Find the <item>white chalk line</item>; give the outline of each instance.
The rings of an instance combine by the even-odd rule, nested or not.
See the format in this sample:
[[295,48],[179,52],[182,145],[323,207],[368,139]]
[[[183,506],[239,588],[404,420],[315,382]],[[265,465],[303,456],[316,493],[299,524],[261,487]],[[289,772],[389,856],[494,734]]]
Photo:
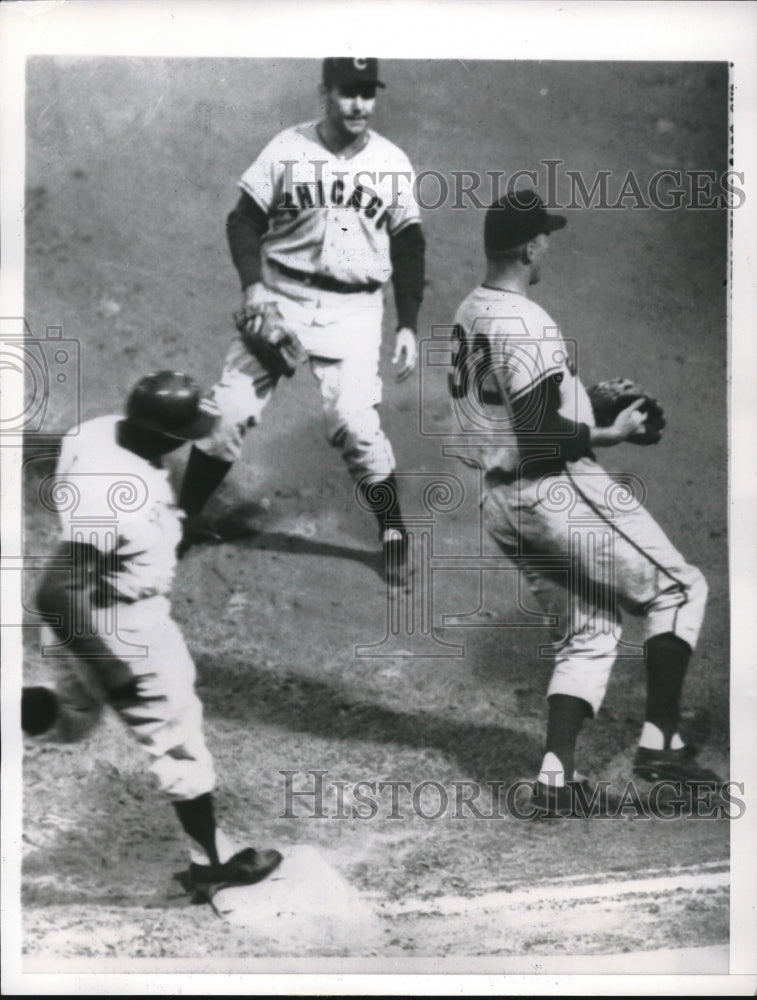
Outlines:
[[404,900],[379,904],[378,915],[389,917],[408,915],[439,915],[444,916],[496,912],[516,906],[531,906],[546,903],[589,901],[611,898],[617,900],[633,895],[653,894],[659,896],[681,891],[695,892],[706,890],[727,889],[730,885],[730,872],[726,862],[712,862],[696,866],[687,871],[658,869],[653,877],[630,879],[618,878],[617,873],[607,876],[607,880],[581,883],[577,880],[556,879],[552,882],[529,888],[520,887],[512,890],[498,890],[474,897],[444,896],[423,900]]

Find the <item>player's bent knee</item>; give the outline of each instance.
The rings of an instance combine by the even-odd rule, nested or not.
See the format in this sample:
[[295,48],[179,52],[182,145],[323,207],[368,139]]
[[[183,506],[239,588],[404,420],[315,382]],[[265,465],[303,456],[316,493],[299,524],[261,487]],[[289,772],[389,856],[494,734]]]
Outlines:
[[180,755],[187,752],[182,748],[177,748],[175,753],[170,752],[154,760],[150,769],[157,779],[161,792],[172,799],[189,800],[211,791],[215,788],[216,778],[211,757],[206,751],[188,759]]
[[395,470],[395,462],[393,453],[388,441],[386,439],[372,442],[347,442],[342,449],[342,456],[351,475],[357,480],[363,480],[367,475],[376,482],[385,479]]
[[698,568],[689,566],[688,571],[687,590],[691,600],[704,606],[708,598],[709,588],[707,581],[704,575]]

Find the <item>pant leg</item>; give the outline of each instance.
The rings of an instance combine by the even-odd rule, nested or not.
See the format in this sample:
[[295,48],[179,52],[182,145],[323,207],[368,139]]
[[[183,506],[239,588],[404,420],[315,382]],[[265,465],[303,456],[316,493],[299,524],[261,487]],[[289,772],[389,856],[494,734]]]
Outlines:
[[118,629],[122,639],[145,645],[148,656],[126,660],[131,677],[127,683],[108,687],[109,702],[151,758],[151,768],[164,794],[177,799],[190,799],[213,789],[215,782],[213,762],[204,740],[202,705],[195,691],[195,666],[179,628],[170,615],[170,604],[167,598],[158,596],[129,605],[119,605]]
[[492,536],[509,556],[529,567],[535,554],[543,563],[552,554],[561,568],[554,572],[541,568],[523,570],[544,609],[558,614],[561,601],[567,626],[557,650],[555,669],[549,693],[571,694],[583,698],[597,710],[604,696],[621,631],[621,610],[644,618],[646,637],[672,631],[694,648],[702,624],[708,586],[699,570],[687,564],[639,500],[595,463],[577,463],[571,472],[534,483],[496,487],[485,502]]
[[378,347],[363,355],[351,356],[335,362],[320,358],[311,358],[311,369],[320,386],[325,416],[327,437],[332,446],[339,448],[348,470],[355,481],[377,482],[386,479],[395,469],[395,460],[391,443],[382,428],[379,412],[382,390],[378,369]]
[[258,423],[265,407],[270,399],[278,379],[273,377],[245,347],[240,337],[232,343],[227,353],[221,377],[211,391],[211,396],[220,411],[220,419],[211,436],[195,443],[196,447],[212,457],[233,463],[239,457],[244,437],[248,429]]
[[[622,625],[617,603],[605,579],[598,578],[590,586],[581,572],[580,565],[593,559],[592,545],[584,546],[582,551],[574,542],[572,558],[568,558],[568,549],[554,541],[551,545],[544,545],[546,532],[541,533],[538,544],[534,545],[529,529],[521,518],[517,504],[517,486],[491,490],[485,498],[483,506],[487,529],[500,548],[519,569],[542,610],[552,621],[552,643],[548,654],[554,665],[546,696],[564,694],[582,699],[590,705],[594,714],[598,712],[606,693],[622,632]],[[557,537],[564,528],[564,517],[557,511],[544,512],[554,520],[553,533]]]
[[[201,703],[195,691],[195,667],[179,627],[170,616],[170,603],[166,597],[157,596],[130,604],[124,602],[93,612],[92,629],[103,643],[115,651],[112,657],[88,657],[86,645],[73,639],[59,663],[59,682],[56,689],[60,704],[60,717],[48,737],[61,741],[81,739],[88,735],[106,705],[114,710],[150,757],[150,766],[164,794],[176,799],[190,799],[211,790],[215,783],[213,762],[204,740]],[[144,648],[146,655],[123,657],[124,640]],[[113,639],[114,629],[119,638]]]
[[613,586],[622,610],[644,619],[644,630],[646,638],[671,631],[694,649],[697,643],[704,618],[708,589],[706,581],[700,570],[687,562],[641,502],[641,498],[633,499],[628,489],[607,475],[579,471],[571,473],[570,480],[578,498],[576,514],[588,522],[603,523],[613,539],[602,556],[611,574]]

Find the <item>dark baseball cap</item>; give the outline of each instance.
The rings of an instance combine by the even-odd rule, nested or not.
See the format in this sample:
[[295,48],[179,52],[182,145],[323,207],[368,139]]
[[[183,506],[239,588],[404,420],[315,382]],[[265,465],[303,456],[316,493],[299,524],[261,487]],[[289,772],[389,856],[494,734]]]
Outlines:
[[325,87],[329,89],[333,87],[347,84],[364,83],[373,84],[384,89],[385,85],[378,77],[378,59],[358,57],[352,58],[330,57],[323,60],[323,82]]
[[529,189],[510,192],[496,201],[487,211],[484,230],[484,241],[486,253],[492,255],[509,250],[527,242],[541,233],[547,234],[565,227],[567,220],[565,216],[548,213],[541,198],[533,191]]
[[183,440],[197,440],[207,436],[218,422],[219,412],[216,405],[202,396],[200,387],[191,377],[181,372],[165,370],[151,373],[143,377],[133,387],[126,402],[126,416],[129,422],[144,429],[156,431]]

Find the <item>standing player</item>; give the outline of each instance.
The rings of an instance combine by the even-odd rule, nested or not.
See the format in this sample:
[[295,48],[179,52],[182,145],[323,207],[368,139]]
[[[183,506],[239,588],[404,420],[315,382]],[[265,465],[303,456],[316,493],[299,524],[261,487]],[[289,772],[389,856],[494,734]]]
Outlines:
[[553,319],[527,296],[538,279],[551,232],[565,226],[566,218],[548,214],[536,193],[521,190],[499,200],[486,213],[484,238],[487,263],[486,278],[461,304],[454,319],[460,343],[452,383],[453,395],[469,414],[478,415],[475,430],[483,439],[470,458],[485,474],[484,514],[488,530],[500,547],[522,570],[544,610],[562,623],[548,695],[548,719],[545,752],[535,791],[535,806],[549,810],[570,811],[579,778],[574,769],[575,744],[584,720],[599,711],[612,670],[621,633],[621,611],[643,618],[646,636],[647,701],[645,719],[634,758],[634,773],[644,778],[716,783],[718,776],[694,762],[695,751],[679,735],[679,704],[687,666],[702,624],[708,587],[702,574],[684,560],[640,503],[616,502],[618,485],[595,460],[593,449],[615,445],[643,433],[646,418],[638,401],[622,410],[610,427],[596,427],[590,399],[576,374],[570,352]]
[[382,285],[392,277],[398,321],[393,363],[399,366],[398,379],[408,378],[416,366],[415,334],[423,290],[425,242],[413,193],[413,169],[402,150],[369,128],[380,82],[376,58],[327,58],[323,64],[324,117],[280,132],[262,151],[240,179],[241,195],[226,224],[230,251],[242,285],[241,335],[231,346],[213,396],[222,414],[215,433],[192,449],[179,501],[189,516],[184,545],[207,537],[208,525],[199,514],[238,456],[247,427],[258,423],[281,374],[292,374],[293,368],[276,364],[275,351],[263,351],[257,334],[264,305],[268,316],[275,310],[278,337],[301,344],[321,391],[328,439],[340,452],[367,508],[375,512],[383,545],[387,580],[400,585],[407,581],[408,539],[401,517],[392,447],[381,426],[378,410],[382,389],[378,371],[382,328]]
[[[147,752],[161,791],[171,800],[190,843],[188,882],[195,892],[209,899],[221,887],[252,884],[266,877],[282,860],[275,850],[236,849],[215,823],[212,791],[215,781],[213,763],[203,737],[202,706],[194,690],[195,667],[178,626],[171,617],[169,596],[176,565],[176,548],[181,538],[181,515],[160,459],[186,442],[207,435],[217,418],[193,381],[183,374],[165,371],[148,375],[138,382],[128,397],[126,415],[106,415],[83,423],[63,439],[53,495],[60,498],[77,498],[72,510],[88,518],[85,539],[73,516],[61,511],[62,542],[57,555],[64,557],[69,570],[49,569],[38,592],[39,609],[55,617],[54,629],[67,653],[58,661],[60,677],[56,690],[43,686],[25,687],[22,694],[22,727],[27,734],[70,743],[88,736],[107,705],[112,708]],[[118,512],[117,528],[96,525],[113,516],[109,502],[121,490],[124,496],[131,488],[141,494],[133,509]],[[123,657],[124,643],[131,643],[136,655]]]

